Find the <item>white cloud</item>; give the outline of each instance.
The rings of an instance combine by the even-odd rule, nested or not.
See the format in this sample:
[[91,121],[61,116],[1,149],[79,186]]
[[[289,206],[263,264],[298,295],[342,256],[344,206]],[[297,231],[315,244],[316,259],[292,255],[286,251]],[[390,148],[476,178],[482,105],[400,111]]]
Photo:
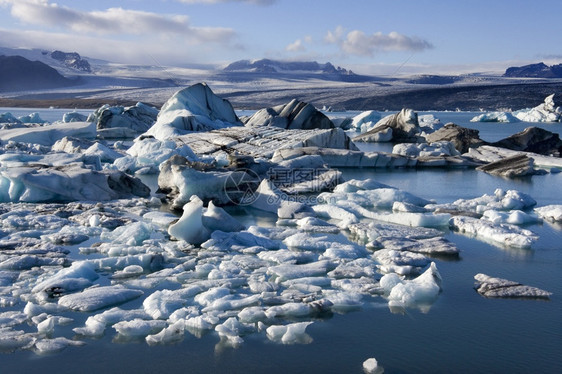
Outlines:
[[111,8],[101,11],[85,12],[51,3],[47,0],[4,0],[3,3],[11,5],[11,15],[21,21],[28,24],[61,28],[81,33],[124,35],[179,35],[194,42],[226,42],[235,36],[234,30],[227,28],[195,27],[191,25],[187,16],[164,15],[150,12],[117,8]]
[[121,40],[101,36],[97,36],[29,30],[12,30],[0,29],[0,40],[7,41],[2,45],[6,47],[17,48],[74,51],[78,52],[83,56],[102,59],[114,62],[151,65],[157,62],[167,65],[179,65],[194,62],[204,62],[208,54],[213,54],[213,49],[205,45],[190,48],[184,45],[175,44],[175,48],[159,39],[150,39],[146,38]]
[[328,43],[338,45],[343,52],[354,55],[363,56],[372,56],[377,51],[419,51],[432,48],[432,44],[425,40],[417,37],[412,37],[401,34],[397,32],[391,32],[387,35],[380,32],[369,34],[359,30],[352,30],[345,35],[345,30],[340,25],[333,31],[328,31],[324,39]]
[[191,4],[215,4],[219,3],[238,2],[254,4],[259,5],[269,5],[273,4],[278,0],[176,0],[182,3]]
[[297,39],[296,41],[286,46],[286,51],[293,52],[301,52],[306,50],[301,39]]

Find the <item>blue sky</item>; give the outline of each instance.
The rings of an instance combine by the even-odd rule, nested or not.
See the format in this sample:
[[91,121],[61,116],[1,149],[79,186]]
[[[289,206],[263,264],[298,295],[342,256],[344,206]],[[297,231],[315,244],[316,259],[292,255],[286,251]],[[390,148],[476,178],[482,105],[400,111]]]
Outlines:
[[511,0],[468,0],[464,1],[392,0],[153,0],[90,1],[48,0],[0,0],[0,46],[13,47],[55,49],[78,52],[88,57],[135,64],[156,64],[180,66],[225,64],[240,59],[272,58],[276,59],[328,61],[360,73],[388,75],[414,73],[433,73],[440,74],[505,70],[507,66],[543,61],[550,64],[562,62],[562,2],[558,0],[529,1]]

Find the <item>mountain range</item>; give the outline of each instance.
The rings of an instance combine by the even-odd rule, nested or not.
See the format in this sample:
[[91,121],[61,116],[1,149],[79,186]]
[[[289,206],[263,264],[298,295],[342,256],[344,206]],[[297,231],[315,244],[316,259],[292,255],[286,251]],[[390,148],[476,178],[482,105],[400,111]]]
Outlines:
[[542,62],[534,64],[531,64],[519,67],[510,67],[505,71],[504,77],[531,78],[562,78],[562,64],[555,65],[549,66]]

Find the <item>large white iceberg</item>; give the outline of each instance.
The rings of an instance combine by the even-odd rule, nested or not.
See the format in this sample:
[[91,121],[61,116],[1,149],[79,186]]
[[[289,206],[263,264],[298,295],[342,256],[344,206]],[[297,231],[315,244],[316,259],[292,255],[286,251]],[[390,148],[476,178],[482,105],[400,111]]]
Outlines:
[[164,104],[160,111],[156,122],[145,134],[151,135],[160,140],[164,140],[193,131],[208,131],[233,126],[242,126],[231,105],[227,100],[222,99],[215,95],[209,87],[203,83],[198,83],[177,92]]
[[522,121],[529,122],[559,122],[562,115],[562,111],[559,107],[555,107],[554,98],[554,93],[545,98],[544,102],[536,107],[529,109],[523,109],[512,113],[517,118]]

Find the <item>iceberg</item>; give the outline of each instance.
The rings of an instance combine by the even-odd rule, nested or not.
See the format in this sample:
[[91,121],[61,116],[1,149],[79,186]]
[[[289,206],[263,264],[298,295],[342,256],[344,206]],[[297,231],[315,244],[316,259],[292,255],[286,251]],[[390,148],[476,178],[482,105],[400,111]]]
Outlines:
[[538,237],[530,230],[522,229],[514,225],[505,223],[495,224],[486,220],[463,216],[453,216],[450,222],[451,228],[461,233],[467,234],[486,241],[489,241],[494,244],[508,247],[525,249],[531,247],[533,243],[537,241]]
[[327,129],[334,128],[332,121],[321,112],[316,109],[313,105],[293,99],[290,103],[272,108],[261,109],[245,121],[245,126],[274,126],[286,129],[299,129],[303,130],[316,129]]
[[557,204],[554,204],[535,208],[535,212],[541,217],[546,220],[552,222],[558,222],[562,221],[562,205]]
[[495,122],[508,123],[519,122],[520,120],[515,116],[511,113],[507,112],[491,112],[487,113],[484,113],[476,116],[471,119],[470,122]]
[[560,107],[555,107],[554,98],[554,93],[545,98],[544,102],[533,108],[529,109],[524,109],[514,112],[513,111],[513,115],[522,121],[529,122],[559,122],[561,118],[562,114]]
[[[441,284],[442,280],[440,275],[434,262],[432,262],[430,266],[426,271],[416,278],[412,280],[400,280],[392,287],[388,296],[390,306],[394,307],[399,306],[411,307],[412,306],[426,306],[434,301],[441,290]],[[387,283],[383,278],[388,277],[392,277],[396,279],[394,275],[386,275],[381,278],[381,284]]]
[[203,243],[210,238],[210,232],[203,224],[203,202],[195,194],[191,199],[189,203],[185,204],[183,208],[183,214],[179,220],[168,228],[168,233],[174,238],[183,240],[189,243],[196,245]]
[[58,304],[73,310],[84,312],[88,312],[98,310],[110,306],[123,303],[132,300],[141,296],[145,292],[138,290],[128,289],[121,286],[104,286],[102,287],[93,287],[78,293],[70,294],[63,296],[58,300]]
[[279,342],[285,344],[308,344],[312,342],[312,338],[306,333],[306,328],[313,322],[297,322],[287,325],[273,325],[268,327],[266,331],[267,337],[271,340],[275,342]]
[[203,83],[198,83],[177,92],[163,105],[158,115],[156,123],[144,134],[153,136],[159,140],[165,140],[194,131],[208,131],[233,126],[242,126],[231,105],[227,100],[222,99],[215,95],[209,87]]
[[0,130],[0,140],[5,142],[12,141],[38,144],[48,146],[52,146],[56,141],[65,137],[74,137],[79,138],[94,139],[97,133],[95,123],[91,122],[73,122],[71,123],[50,124],[42,126],[26,128],[17,128],[5,130]]
[[484,297],[497,298],[527,298],[548,299],[552,294],[551,292],[545,291],[538,288],[520,284],[520,283],[500,278],[493,277],[480,273],[474,276],[476,283],[475,290]]

